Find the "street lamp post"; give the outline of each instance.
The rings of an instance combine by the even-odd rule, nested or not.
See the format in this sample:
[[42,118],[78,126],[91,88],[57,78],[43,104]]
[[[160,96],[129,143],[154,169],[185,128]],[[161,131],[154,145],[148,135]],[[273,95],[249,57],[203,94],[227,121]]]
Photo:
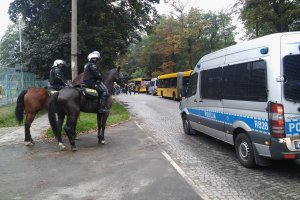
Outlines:
[[[21,22],[22,14],[20,14],[22,13],[18,14],[18,18],[19,34],[19,40],[20,50],[20,54],[22,51],[22,41],[21,26]],[[21,67],[21,85],[23,91],[24,88],[24,82],[23,71],[23,67],[22,63],[20,63]]]
[[18,18],[19,32],[19,42],[20,52],[22,52],[22,44],[21,29],[21,23],[20,25],[21,21],[22,14],[18,14]]

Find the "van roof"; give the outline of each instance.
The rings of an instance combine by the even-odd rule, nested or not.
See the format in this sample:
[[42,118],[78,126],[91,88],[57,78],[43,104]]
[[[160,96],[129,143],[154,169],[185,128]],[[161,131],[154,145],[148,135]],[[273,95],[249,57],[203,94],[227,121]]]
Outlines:
[[275,41],[279,41],[282,36],[284,35],[295,34],[299,34],[300,32],[300,31],[296,31],[298,32],[292,32],[276,33],[264,36],[254,39],[242,42],[219,50],[206,55],[201,58],[198,62],[195,68],[196,69],[200,64],[201,63],[223,57],[226,55],[234,54],[234,53],[256,48],[260,48],[272,46],[270,44]]

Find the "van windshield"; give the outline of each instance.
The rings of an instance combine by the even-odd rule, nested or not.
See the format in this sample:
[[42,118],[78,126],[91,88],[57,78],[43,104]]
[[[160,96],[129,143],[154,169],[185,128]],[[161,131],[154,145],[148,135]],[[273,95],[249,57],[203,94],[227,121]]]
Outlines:
[[284,95],[287,100],[295,101],[300,102],[300,55],[287,55],[289,56],[285,56],[283,60],[283,67],[285,83],[284,84]]

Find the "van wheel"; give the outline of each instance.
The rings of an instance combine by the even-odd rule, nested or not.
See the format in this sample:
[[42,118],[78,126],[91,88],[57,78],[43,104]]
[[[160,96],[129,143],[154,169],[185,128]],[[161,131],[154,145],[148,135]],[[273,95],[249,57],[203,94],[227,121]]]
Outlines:
[[196,133],[196,131],[191,128],[189,120],[188,120],[186,115],[183,115],[182,119],[183,125],[184,133],[188,135],[195,135]]
[[173,93],[172,98],[175,102],[176,101],[176,97],[175,93]]
[[256,165],[254,157],[254,153],[251,140],[247,134],[245,133],[241,133],[236,137],[235,142],[235,146],[236,154],[240,163],[247,168],[252,168]]

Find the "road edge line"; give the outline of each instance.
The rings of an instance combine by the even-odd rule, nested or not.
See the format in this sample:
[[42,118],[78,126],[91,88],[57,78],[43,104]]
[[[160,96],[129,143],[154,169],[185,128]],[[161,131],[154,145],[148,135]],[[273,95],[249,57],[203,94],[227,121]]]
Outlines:
[[175,169],[185,180],[193,189],[203,200],[210,200],[210,199],[207,195],[202,192],[204,191],[199,191],[199,190],[195,185],[195,184],[188,176],[183,170],[171,157],[171,156],[164,151],[161,152],[161,153],[169,162]]

